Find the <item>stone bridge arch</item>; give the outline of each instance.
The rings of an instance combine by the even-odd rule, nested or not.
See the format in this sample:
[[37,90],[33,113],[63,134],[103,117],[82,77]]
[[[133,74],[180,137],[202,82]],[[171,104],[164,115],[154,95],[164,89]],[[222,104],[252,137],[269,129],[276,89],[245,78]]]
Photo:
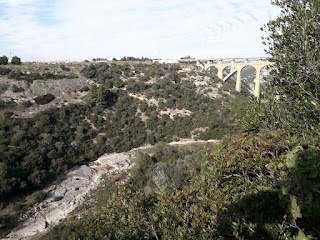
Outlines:
[[255,83],[254,91],[254,95],[258,98],[260,97],[260,74],[262,69],[267,66],[271,64],[270,62],[255,62],[235,63],[231,62],[227,63],[211,63],[210,61],[203,63],[198,62],[197,65],[201,67],[205,70],[206,70],[211,67],[214,67],[218,69],[218,71],[217,76],[224,81],[228,79],[228,78],[223,79],[223,71],[226,67],[231,66],[231,73],[233,70],[235,74],[235,71],[237,75],[236,86],[236,91],[241,92],[241,71],[247,66],[252,66],[256,71],[256,75],[254,83]]
[[255,81],[257,74],[256,68],[255,68],[249,64],[242,68],[240,73],[241,81],[241,92],[245,92],[250,94],[254,94],[255,84],[256,84]]

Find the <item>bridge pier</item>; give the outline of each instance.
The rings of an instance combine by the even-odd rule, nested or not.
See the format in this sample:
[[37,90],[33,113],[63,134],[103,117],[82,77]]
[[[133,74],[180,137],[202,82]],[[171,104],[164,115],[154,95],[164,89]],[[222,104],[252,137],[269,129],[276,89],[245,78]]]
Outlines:
[[254,67],[256,68],[256,74],[255,83],[254,96],[258,98],[259,100],[260,96],[260,75],[261,69],[264,67],[258,66]]
[[236,68],[237,72],[236,87],[236,91],[241,92],[241,73],[242,67],[239,68],[239,67]]
[[223,77],[223,69],[225,68],[219,67],[218,70],[218,75],[217,75],[219,79],[221,79],[222,81]]
[[260,76],[259,79],[256,79],[255,83],[254,96],[258,98],[259,100],[260,96]]

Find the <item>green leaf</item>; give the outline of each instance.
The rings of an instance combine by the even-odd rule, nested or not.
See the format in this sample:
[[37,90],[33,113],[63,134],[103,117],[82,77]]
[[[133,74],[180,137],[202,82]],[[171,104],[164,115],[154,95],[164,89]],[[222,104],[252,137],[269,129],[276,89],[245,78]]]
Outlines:
[[302,215],[300,207],[297,202],[296,198],[294,196],[290,196],[290,201],[289,210],[292,215],[294,219],[301,218],[302,218]]
[[298,234],[295,238],[295,240],[311,240],[311,238],[310,238],[304,234],[304,233],[301,229]]
[[283,168],[285,166],[283,162],[279,162],[278,167],[279,168]]
[[302,147],[300,146],[296,146],[292,151],[287,154],[285,161],[285,165],[289,168],[296,168],[297,166],[297,162],[299,161],[297,161],[299,154],[299,153],[302,149]]
[[281,186],[280,190],[282,195],[287,195],[288,194],[287,187],[285,186]]
[[291,152],[287,154],[286,162],[285,163],[288,168],[296,168],[297,164],[297,161],[298,155]]
[[302,149],[302,147],[300,146],[296,146],[291,152],[294,154],[300,152]]
[[318,175],[318,170],[316,169],[312,169],[314,170],[311,170],[308,176],[310,178],[316,178]]
[[310,191],[308,194],[307,192],[306,201],[304,201],[308,204],[312,204],[313,200],[313,195]]

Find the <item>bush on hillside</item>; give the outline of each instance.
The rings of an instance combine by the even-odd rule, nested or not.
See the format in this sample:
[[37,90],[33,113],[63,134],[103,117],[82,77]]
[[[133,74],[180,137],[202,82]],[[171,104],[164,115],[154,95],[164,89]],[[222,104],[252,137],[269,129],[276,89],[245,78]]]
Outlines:
[[21,65],[21,63],[22,63],[20,58],[16,56],[13,56],[11,60],[11,64],[14,65]]
[[6,75],[10,73],[12,71],[9,69],[4,67],[0,67],[0,75]]
[[35,98],[34,99],[36,103],[40,105],[44,105],[49,103],[55,99],[55,96],[51,94],[44,94],[46,95],[39,96]]
[[4,55],[5,56],[1,56],[0,59],[0,65],[7,65],[8,63],[8,57]]

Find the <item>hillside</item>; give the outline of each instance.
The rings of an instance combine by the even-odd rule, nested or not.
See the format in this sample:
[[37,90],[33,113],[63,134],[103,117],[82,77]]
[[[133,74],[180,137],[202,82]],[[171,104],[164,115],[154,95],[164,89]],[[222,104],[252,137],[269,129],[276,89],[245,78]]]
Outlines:
[[[2,115],[0,119],[1,199],[0,223],[2,237],[18,226],[7,238],[14,239],[18,236],[32,238],[37,231],[45,233],[36,237],[43,239],[296,239],[309,236],[319,237],[318,193],[313,190],[318,188],[318,170],[319,142],[315,134],[289,134],[283,129],[257,129],[270,119],[270,115],[264,115],[269,106],[263,108],[247,98],[251,90],[250,80],[254,74],[249,68],[243,94],[235,92],[233,78],[225,82],[191,65],[110,64],[98,63],[84,65],[69,77],[42,80],[9,79],[7,75],[3,78],[7,85],[15,84],[24,89],[17,95],[8,87],[3,93]],[[223,139],[220,145],[202,144],[196,140]],[[197,144],[171,146],[169,142],[183,142],[187,139]],[[141,146],[140,151],[127,152]],[[12,99],[5,98],[12,93]]]
[[[56,70],[57,66],[43,66],[34,78],[25,79],[36,70],[33,65],[19,66],[21,72],[20,77],[11,78],[7,72],[1,79],[2,86],[0,127],[1,135],[0,143],[1,197],[2,207],[0,215],[2,233],[16,225],[17,219],[25,213],[27,209],[46,196],[41,190],[70,168],[92,162],[105,153],[122,152],[148,144],[176,141],[182,138],[203,139],[218,139],[227,134],[237,133],[238,129],[238,122],[241,118],[243,104],[247,99],[234,91],[233,87],[208,73],[203,72],[193,66],[166,65],[126,64],[121,65],[101,63],[73,67],[68,65],[63,67],[71,70]],[[52,79],[38,79],[49,73]],[[18,71],[16,68],[9,71]]]

